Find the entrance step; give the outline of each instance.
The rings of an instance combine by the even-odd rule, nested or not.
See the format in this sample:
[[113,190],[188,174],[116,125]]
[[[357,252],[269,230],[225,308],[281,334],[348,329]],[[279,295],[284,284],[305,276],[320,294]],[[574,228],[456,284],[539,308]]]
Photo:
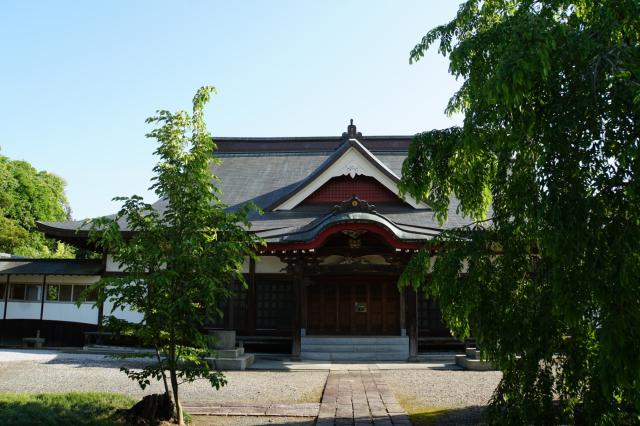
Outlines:
[[244,350],[244,346],[240,348],[230,349],[218,349],[213,351],[213,352],[217,358],[237,358],[245,354]]
[[228,349],[212,349],[212,356],[204,358],[212,368],[220,370],[244,370],[252,365],[254,361],[254,354],[245,354],[243,346],[238,348]]
[[301,338],[301,342],[304,346],[305,343],[315,345],[327,344],[340,345],[359,344],[357,345],[380,344],[408,344],[408,336],[304,336]]
[[460,354],[456,355],[456,364],[463,368],[467,370],[478,371],[489,371],[496,370],[495,366],[491,363],[487,361],[483,361],[480,356],[480,352],[476,347],[471,347],[466,349],[465,354]]
[[303,352],[301,355],[301,360],[332,361],[407,361],[409,356],[398,353],[361,352],[357,353],[321,352]]
[[300,359],[305,360],[344,361],[406,361],[409,357],[409,339],[405,336],[368,336],[364,337],[358,336],[304,336],[301,340],[301,350]]
[[470,348],[466,348],[465,352],[467,357],[473,359],[481,359],[480,352],[480,351],[473,347],[468,347]]
[[209,364],[212,368],[219,370],[244,370],[252,365],[254,361],[254,354],[244,354],[235,358],[224,358],[206,357],[204,358]]
[[372,344],[360,345],[356,344],[334,345],[306,345],[302,344],[302,351],[317,352],[328,352],[351,353],[369,352],[382,353],[397,353],[395,352],[403,353],[408,351],[404,344],[400,345],[378,344]]

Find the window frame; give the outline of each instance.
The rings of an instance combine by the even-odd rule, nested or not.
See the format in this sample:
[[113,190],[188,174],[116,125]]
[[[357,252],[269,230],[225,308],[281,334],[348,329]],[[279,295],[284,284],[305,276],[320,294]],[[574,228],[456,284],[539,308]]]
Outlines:
[[[44,301],[47,303],[61,303],[76,304],[78,295],[85,291],[89,287],[93,284],[81,284],[59,283],[47,283],[47,299]],[[71,287],[71,291],[69,293],[69,299],[61,300],[59,299],[63,293],[62,288],[63,286],[67,287]],[[57,299],[49,299],[49,287],[57,287]],[[82,302],[82,304],[92,304],[97,301],[97,297],[93,297]]]
[[[43,286],[43,283],[21,282],[10,282],[9,287],[7,293],[7,302],[12,302],[41,303],[44,295],[42,290]],[[22,286],[23,288],[22,298],[14,298],[14,288],[17,286]],[[26,299],[29,294],[28,287],[36,287],[36,299]]]

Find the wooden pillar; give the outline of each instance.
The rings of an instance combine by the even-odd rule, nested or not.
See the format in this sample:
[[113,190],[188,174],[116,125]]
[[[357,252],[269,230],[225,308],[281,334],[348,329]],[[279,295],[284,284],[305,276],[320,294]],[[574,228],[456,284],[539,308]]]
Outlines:
[[409,337],[409,345],[410,359],[415,358],[418,353],[418,336],[417,313],[417,294],[415,290],[411,288],[406,288],[406,325]]
[[250,259],[249,271],[248,290],[247,299],[248,307],[248,312],[249,316],[248,321],[248,327],[252,333],[255,333],[256,325],[256,311],[257,307],[256,300],[256,281],[255,276],[256,264],[254,259]]
[[354,307],[355,297],[355,286],[351,285],[349,291],[350,289],[350,301],[349,305],[350,313],[350,330],[353,335],[355,332],[355,311]]
[[406,309],[407,295],[408,289],[406,288],[401,289],[403,290],[399,290],[400,294],[400,324],[400,336],[407,336],[407,330],[406,323],[407,325],[406,316]]
[[7,274],[6,283],[4,302],[3,320],[6,320],[8,302],[10,291],[10,276],[11,275]]
[[338,285],[334,285],[335,290],[336,304],[336,309],[335,328],[335,332],[338,333],[340,329],[340,311],[341,307],[340,302],[341,304],[340,297],[340,290],[339,292],[340,286]]
[[[97,325],[100,331],[100,329],[101,329],[104,317],[104,302],[101,301],[98,307],[98,314]],[[102,289],[99,291],[102,292]]]
[[299,359],[301,351],[301,336],[302,314],[302,300],[304,280],[304,274],[303,265],[301,259],[297,257],[293,266],[294,270],[293,279],[293,297],[294,303],[293,312],[292,337],[292,352],[291,354],[293,359]]
[[40,319],[41,322],[43,320],[43,316],[44,306],[46,295],[46,289],[47,275],[44,275],[43,278],[42,290],[41,299]]
[[[387,331],[388,328],[387,325],[388,324],[386,311],[385,306],[386,308],[388,293],[387,295],[388,286],[383,284],[381,287],[381,315],[382,327],[383,333]],[[402,301],[400,301],[401,305],[401,310],[402,308]]]
[[[102,327],[104,318],[104,301],[101,301],[98,307],[98,317],[97,321],[98,331],[102,331]],[[102,264],[102,271],[105,272],[107,271],[107,252],[103,250],[102,257],[101,256]],[[101,299],[102,294],[104,290],[102,287],[99,291],[98,298]],[[88,334],[84,336],[87,344],[90,343],[87,339]],[[99,343],[101,338],[98,336],[97,338]]]
[[226,315],[225,328],[231,330],[235,329],[235,301],[241,288],[241,284],[237,282],[232,282],[228,284],[232,286],[231,291],[231,296],[226,300],[227,304]]
[[301,336],[305,336],[308,328],[308,315],[307,292],[310,285],[310,281],[309,277],[305,275],[302,280],[301,293]]

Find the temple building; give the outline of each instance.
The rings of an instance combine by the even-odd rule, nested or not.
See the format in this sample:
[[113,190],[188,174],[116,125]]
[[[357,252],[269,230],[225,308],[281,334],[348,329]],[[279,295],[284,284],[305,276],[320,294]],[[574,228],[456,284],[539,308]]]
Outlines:
[[[420,293],[410,289],[398,289],[397,282],[399,275],[414,252],[428,244],[445,228],[469,224],[468,220],[460,216],[452,205],[447,222],[440,226],[427,204],[399,196],[398,183],[412,136],[363,136],[352,122],[340,137],[246,138],[216,138],[221,164],[213,166],[213,173],[219,177],[223,201],[233,210],[252,200],[265,212],[251,215],[252,230],[266,241],[257,261],[247,261],[244,268],[249,288],[237,288],[235,297],[224,306],[225,316],[210,327],[236,330],[237,339],[245,345],[282,345],[302,359],[351,360],[363,359],[406,360],[423,351],[456,343],[442,322],[438,307]],[[49,345],[82,344],[84,332],[96,331],[104,315],[112,314],[110,304],[94,308],[90,302],[77,307],[73,296],[105,274],[118,274],[118,267],[107,253],[102,261],[76,260],[0,259],[0,295],[4,296],[0,326],[3,343],[40,332]],[[48,236],[82,247],[86,245],[87,230],[78,222],[39,223],[39,228]],[[113,315],[140,321],[138,313],[116,310]],[[162,210],[162,200],[154,205]]]

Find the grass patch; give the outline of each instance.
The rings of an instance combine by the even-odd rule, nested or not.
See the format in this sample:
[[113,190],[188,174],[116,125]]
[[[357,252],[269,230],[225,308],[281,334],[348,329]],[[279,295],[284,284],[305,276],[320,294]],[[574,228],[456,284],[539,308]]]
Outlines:
[[428,407],[423,405],[413,397],[405,395],[397,395],[398,401],[408,414],[413,425],[420,426],[434,425],[439,417],[447,413],[450,409],[435,407]]
[[[468,424],[465,418],[464,414],[469,412],[468,408],[437,407],[431,406],[426,406],[413,396],[401,395],[397,395],[399,402],[409,415],[411,422],[414,426],[430,426],[442,424]],[[474,420],[472,424],[478,424]],[[459,415],[463,415],[462,419]]]
[[128,409],[137,401],[125,395],[113,393],[85,392],[70,392],[68,393],[42,393],[38,394],[20,393],[0,393],[0,422],[4,425],[48,425],[52,426],[75,425],[93,425],[97,426],[116,425],[121,425],[125,422],[114,414],[119,409]]
[[419,410],[409,413],[409,415],[412,425],[417,426],[431,426],[437,424],[440,419],[452,410],[448,409],[436,409],[424,408],[426,409]]
[[415,426],[430,426],[442,424],[451,425],[470,425],[484,424],[481,415],[483,407],[472,406],[466,407],[442,407],[426,406],[414,397],[405,395],[397,395],[398,401],[407,412],[410,418],[411,423]]

